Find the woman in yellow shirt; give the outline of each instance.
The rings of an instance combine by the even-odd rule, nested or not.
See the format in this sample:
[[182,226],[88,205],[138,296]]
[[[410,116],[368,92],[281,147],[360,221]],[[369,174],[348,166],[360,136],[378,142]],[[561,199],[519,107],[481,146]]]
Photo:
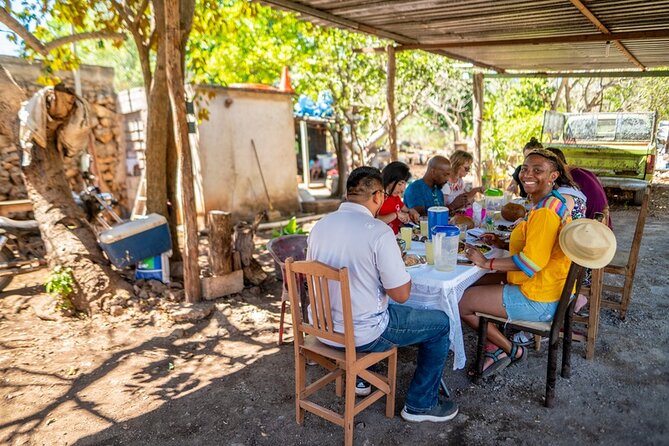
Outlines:
[[[508,247],[511,257],[487,260],[477,249],[468,249],[466,255],[476,266],[505,273],[505,277],[497,274],[490,274],[474,286],[466,290],[459,304],[460,315],[465,324],[478,330],[479,318],[474,312],[483,312],[512,320],[551,321],[554,315],[567,274],[570,262],[559,246],[559,233],[563,226],[572,219],[564,198],[555,190],[561,186],[573,186],[573,181],[564,165],[556,155],[544,149],[537,149],[528,154],[521,168],[519,177],[533,204],[525,220],[518,224],[511,235]],[[494,325],[488,327],[488,345],[486,349],[483,376],[488,376],[501,370],[512,363],[526,358],[525,348],[508,340]],[[495,235],[486,234],[486,241],[499,247],[507,248]]]

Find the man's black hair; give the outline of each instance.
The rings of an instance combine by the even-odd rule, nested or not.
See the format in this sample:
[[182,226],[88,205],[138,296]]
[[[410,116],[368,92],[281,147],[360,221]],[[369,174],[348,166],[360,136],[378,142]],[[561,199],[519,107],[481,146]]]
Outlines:
[[373,188],[383,184],[382,176],[380,170],[376,168],[368,166],[363,166],[353,170],[348,177],[346,186],[347,190],[347,194],[353,194],[360,195],[364,193],[372,193],[374,192]]

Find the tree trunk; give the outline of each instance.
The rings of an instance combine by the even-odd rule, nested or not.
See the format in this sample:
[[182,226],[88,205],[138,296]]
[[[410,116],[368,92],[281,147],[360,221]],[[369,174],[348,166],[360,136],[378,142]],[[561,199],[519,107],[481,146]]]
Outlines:
[[[23,179],[39,225],[42,238],[46,248],[48,265],[52,268],[59,265],[71,268],[75,281],[74,293],[70,298],[77,309],[91,313],[101,309],[103,301],[117,295],[130,296],[130,286],[113,271],[98,246],[96,237],[90,225],[85,219],[83,212],[75,203],[65,176],[62,160],[56,146],[55,132],[59,123],[55,120],[48,133],[48,142],[46,148],[34,146],[31,164],[22,170]],[[0,89],[3,93],[0,103],[0,109],[9,111],[4,115],[12,117],[10,124],[0,128],[0,132],[9,132],[6,136],[18,142],[18,111],[21,104],[13,100],[24,95],[23,93],[3,68],[0,72]]]
[[165,48],[167,80],[173,127],[174,140],[179,159],[180,186],[181,190],[180,214],[183,225],[184,248],[183,253],[184,275],[184,288],[187,302],[198,302],[201,298],[201,284],[199,275],[198,254],[199,242],[198,238],[192,167],[192,155],[189,142],[186,114],[184,78],[182,63],[183,57],[181,48],[184,37],[182,33],[181,24],[185,22],[180,16],[182,9],[188,13],[192,14],[194,9],[183,7],[190,4],[188,0],[165,0],[164,4],[165,32],[163,42]]
[[473,79],[473,94],[474,98],[473,111],[473,123],[474,145],[475,173],[478,183],[481,184],[482,170],[482,129],[483,119],[485,86],[484,81],[484,75],[481,73],[475,73]]
[[[165,46],[162,38],[165,28],[165,18],[161,1],[154,1],[154,7],[158,40],[156,60],[151,89],[147,106],[148,112],[147,121],[146,180],[146,207],[148,213],[157,213],[168,218],[167,195],[167,156],[168,138],[173,138],[169,110],[169,100],[167,83]],[[175,251],[178,250],[178,245],[174,245]]]
[[395,49],[393,45],[388,45],[386,50],[388,55],[387,70],[387,89],[386,94],[388,118],[387,126],[388,130],[388,137],[389,149],[391,157],[391,161],[397,161],[398,157],[397,136],[395,116],[395,88],[396,64]]

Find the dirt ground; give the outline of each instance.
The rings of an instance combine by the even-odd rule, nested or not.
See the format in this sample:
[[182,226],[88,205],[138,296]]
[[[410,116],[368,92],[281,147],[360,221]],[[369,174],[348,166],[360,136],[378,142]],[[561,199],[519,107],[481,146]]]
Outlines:
[[[38,320],[32,308],[48,299],[43,290],[44,271],[18,277],[0,297],[0,445],[119,445],[123,444],[166,445],[337,445],[343,443],[343,429],[309,414],[303,426],[296,425],[294,414],[293,348],[289,329],[287,343],[277,347],[280,283],[272,279],[264,286],[216,302],[214,315],[197,323],[172,323],[160,307],[147,307],[145,312],[57,322]],[[669,396],[669,306],[668,293],[669,247],[667,205],[668,189],[656,190],[654,206],[646,225],[631,305],[625,322],[618,319],[616,312],[603,309],[595,360],[585,361],[583,344],[574,344],[571,379],[558,378],[556,406],[550,410],[543,407],[547,349],[530,352],[528,360],[479,386],[471,383],[464,370],[453,371],[450,359],[444,375],[461,412],[452,422],[411,424],[398,417],[415,364],[416,349],[402,349],[399,354],[396,417],[384,418],[383,399],[356,417],[355,443],[360,445],[535,444],[668,444]],[[636,220],[636,208],[618,205],[613,213],[619,245],[629,245]],[[476,339],[470,330],[464,332],[468,358],[472,358]],[[267,240],[259,237],[261,260],[269,272],[274,268],[262,246]],[[332,392],[332,408],[342,408]]]

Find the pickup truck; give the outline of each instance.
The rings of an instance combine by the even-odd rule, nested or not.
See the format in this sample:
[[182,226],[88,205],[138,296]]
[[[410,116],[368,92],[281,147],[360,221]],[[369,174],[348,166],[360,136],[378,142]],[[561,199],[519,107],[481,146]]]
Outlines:
[[563,113],[552,111],[545,111],[542,132],[542,140],[544,147],[554,147],[562,150],[569,165],[586,168],[594,172],[599,178],[605,189],[615,189],[630,191],[634,194],[634,204],[641,204],[645,189],[652,179],[655,166],[655,159],[657,152],[655,137],[657,114],[653,112],[583,113]]

